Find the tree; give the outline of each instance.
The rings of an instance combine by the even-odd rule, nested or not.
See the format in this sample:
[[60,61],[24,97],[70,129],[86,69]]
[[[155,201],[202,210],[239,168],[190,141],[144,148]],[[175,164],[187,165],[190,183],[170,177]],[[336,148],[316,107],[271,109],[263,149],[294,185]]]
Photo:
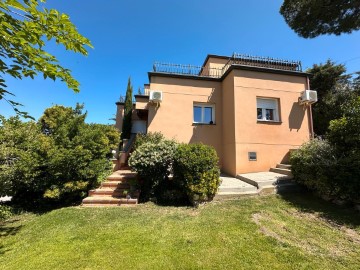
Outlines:
[[[19,79],[26,77],[33,78],[41,73],[45,79],[49,78],[53,80],[59,79],[75,92],[79,92],[79,82],[73,78],[70,70],[60,65],[56,57],[45,51],[46,40],[54,40],[57,44],[61,44],[68,50],[87,55],[86,45],[92,48],[90,41],[79,33],[70,20],[68,15],[60,13],[54,9],[40,9],[38,0],[26,0],[22,1],[14,0],[0,0],[0,98],[8,102],[14,109],[19,114],[25,117],[30,117],[26,112],[22,112],[18,109],[21,104],[8,98],[9,95],[14,95],[7,89],[5,78],[9,76]],[[45,0],[39,0],[43,3],[45,3]]]
[[360,0],[285,0],[280,8],[280,12],[289,26],[300,36],[306,38],[313,38],[325,34],[332,34],[339,35],[342,33],[351,33],[352,31],[360,29]]
[[22,122],[18,116],[7,119],[0,117],[1,122],[0,131],[0,196],[7,195],[13,196],[13,202],[25,206],[54,205],[66,205],[77,203],[87,194],[88,190],[97,186],[111,171],[111,150],[118,146],[120,133],[114,127],[100,124],[85,124],[86,113],[82,112],[83,105],[78,105],[74,108],[59,106],[54,106],[45,110],[44,114],[37,123],[33,121]]
[[132,98],[133,88],[131,84],[131,79],[129,76],[128,82],[125,100],[124,109],[124,114],[122,131],[121,136],[122,139],[129,139],[131,134],[131,120],[132,116],[133,106]]
[[337,65],[329,59],[325,64],[314,64],[312,68],[308,69],[307,72],[311,74],[310,79],[310,88],[317,91],[318,95],[318,102],[313,105],[314,132],[318,135],[325,135],[331,120],[341,117],[342,113],[342,106],[346,101],[350,99],[355,95],[355,91],[353,91],[351,80],[351,76],[346,74],[346,70],[345,66],[341,64]]

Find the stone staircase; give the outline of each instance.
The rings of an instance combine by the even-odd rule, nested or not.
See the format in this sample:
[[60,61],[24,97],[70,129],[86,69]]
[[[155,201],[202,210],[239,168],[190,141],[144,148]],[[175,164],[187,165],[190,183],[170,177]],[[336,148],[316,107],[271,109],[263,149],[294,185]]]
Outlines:
[[275,168],[270,168],[270,171],[273,172],[286,175],[292,177],[293,177],[291,170],[291,165],[289,164],[277,164]]
[[89,207],[118,206],[135,206],[138,202],[139,192],[136,188],[137,178],[137,174],[129,170],[129,168],[124,168],[114,172],[107,177],[106,181],[102,183],[98,189],[90,190],[87,198],[83,199],[82,206]]

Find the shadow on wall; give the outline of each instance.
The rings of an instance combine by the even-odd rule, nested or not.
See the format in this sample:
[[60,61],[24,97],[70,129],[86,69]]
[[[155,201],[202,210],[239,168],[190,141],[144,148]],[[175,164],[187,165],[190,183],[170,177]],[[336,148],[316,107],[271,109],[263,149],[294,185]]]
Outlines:
[[300,129],[303,122],[306,110],[301,106],[300,106],[298,102],[294,102],[291,109],[288,120],[289,124],[289,128],[291,132],[294,129],[298,131]]
[[[213,130],[214,125],[210,124],[193,124],[193,133],[189,143],[196,143],[201,142],[204,144],[212,145],[213,143],[210,136]],[[220,119],[216,119],[216,109],[217,111],[216,104],[214,95],[215,89],[216,88],[212,88],[212,90],[208,98],[207,102],[214,104],[215,104],[215,124],[216,126],[216,122],[220,122]],[[193,101],[196,102],[196,100]]]

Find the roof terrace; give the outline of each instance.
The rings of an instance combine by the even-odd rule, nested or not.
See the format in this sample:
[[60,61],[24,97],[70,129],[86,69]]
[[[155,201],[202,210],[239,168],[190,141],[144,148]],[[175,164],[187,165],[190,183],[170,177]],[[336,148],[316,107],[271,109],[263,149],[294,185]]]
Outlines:
[[[297,61],[285,60],[267,57],[254,56],[235,53],[226,60],[224,64],[220,66],[212,67],[211,62],[210,65],[199,66],[167,63],[155,62],[153,66],[153,72],[160,73],[205,77],[216,78],[221,78],[231,66],[235,65],[244,66],[257,67],[262,68],[279,70],[290,71],[302,72],[301,62]],[[210,56],[216,58],[226,59],[226,57],[222,56]]]

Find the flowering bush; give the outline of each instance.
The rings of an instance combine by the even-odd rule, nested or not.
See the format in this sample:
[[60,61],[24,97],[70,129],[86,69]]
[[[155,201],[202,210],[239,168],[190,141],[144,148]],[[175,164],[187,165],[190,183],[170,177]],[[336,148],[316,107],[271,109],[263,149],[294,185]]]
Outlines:
[[166,180],[171,172],[174,155],[177,146],[176,142],[172,141],[165,140],[158,143],[149,142],[144,143],[137,148],[131,155],[128,162],[132,169],[135,170],[143,181],[141,184],[142,198],[147,199],[154,194],[162,182]]

